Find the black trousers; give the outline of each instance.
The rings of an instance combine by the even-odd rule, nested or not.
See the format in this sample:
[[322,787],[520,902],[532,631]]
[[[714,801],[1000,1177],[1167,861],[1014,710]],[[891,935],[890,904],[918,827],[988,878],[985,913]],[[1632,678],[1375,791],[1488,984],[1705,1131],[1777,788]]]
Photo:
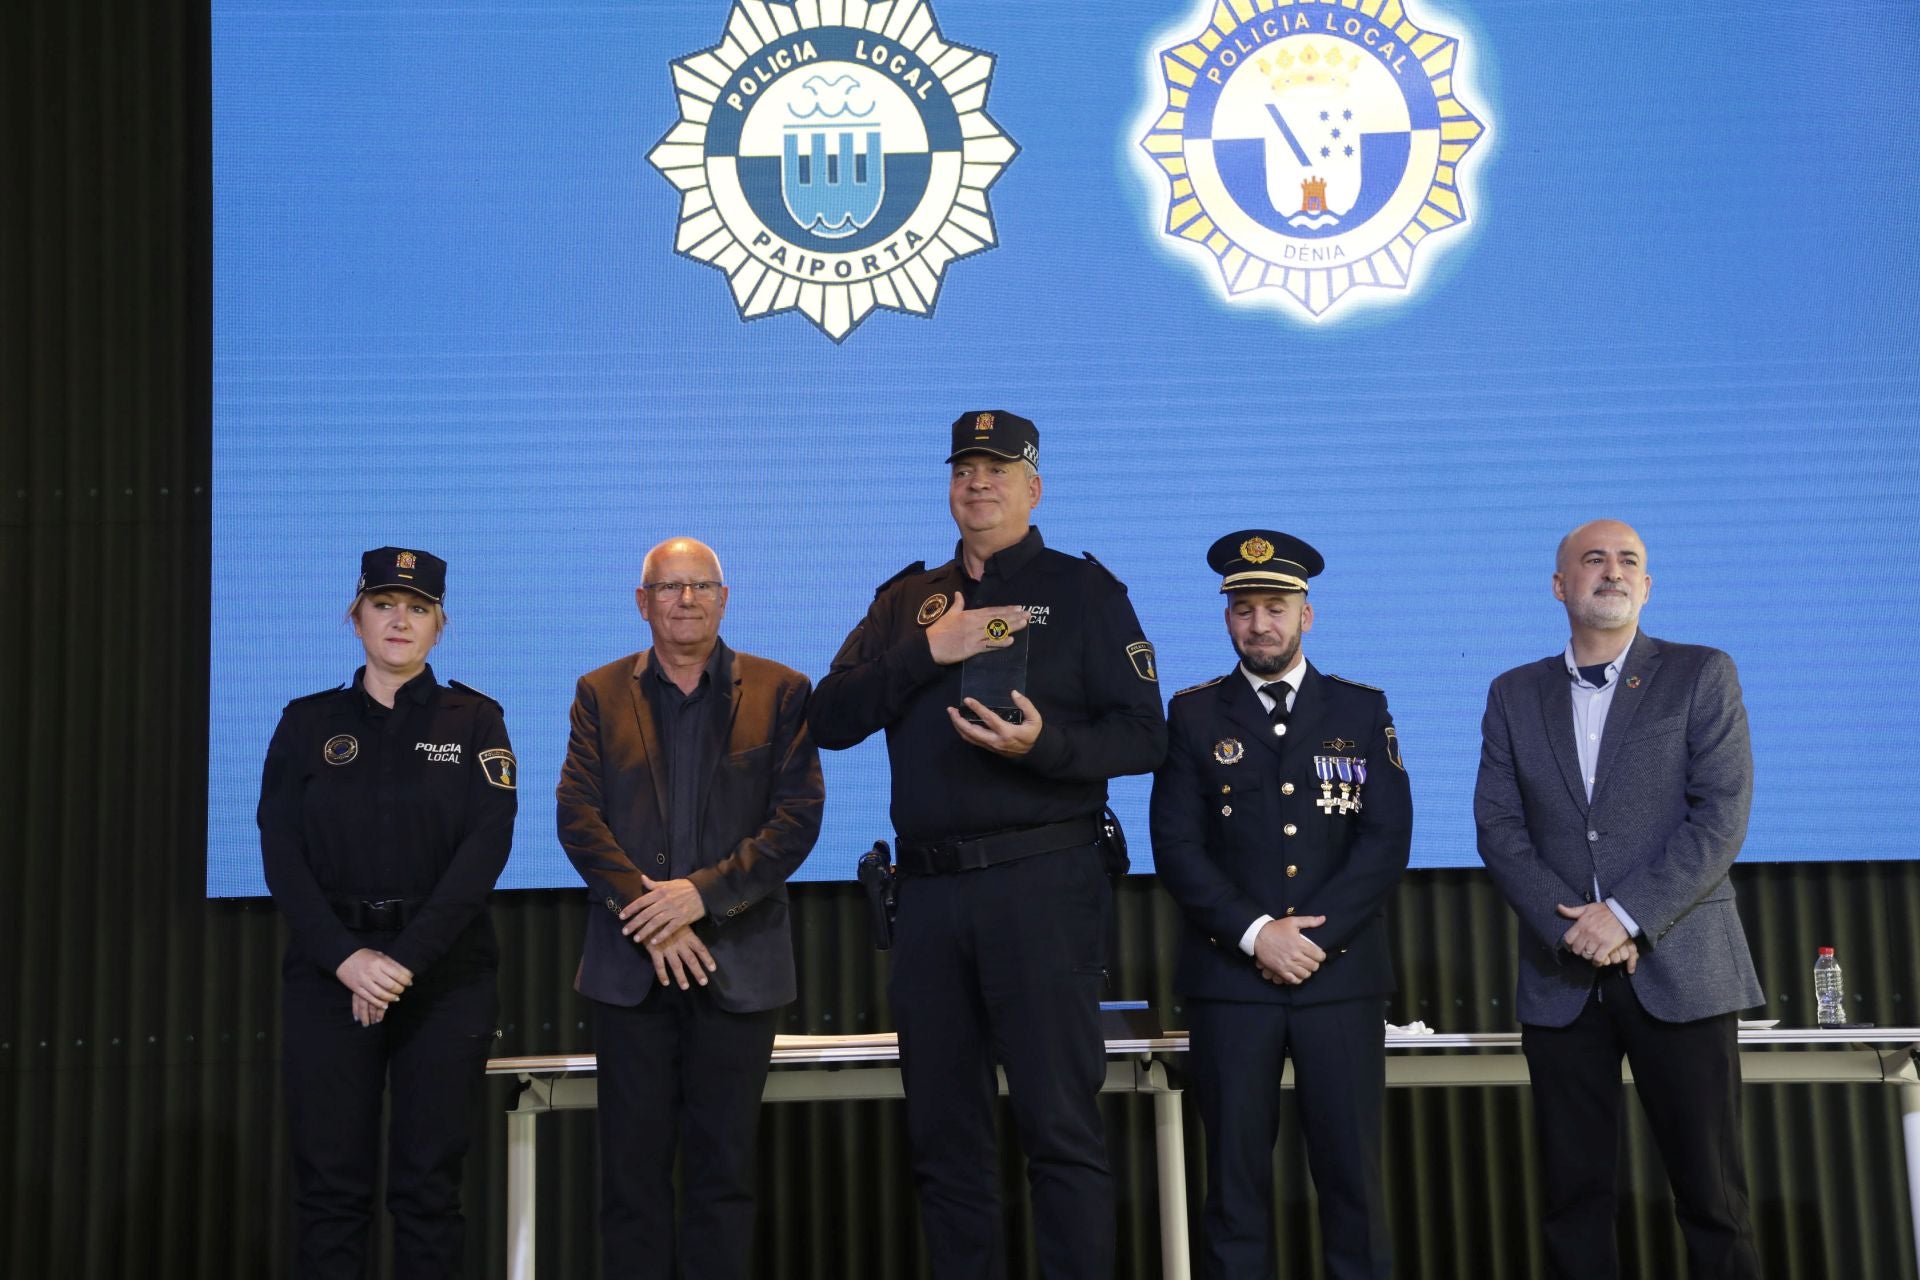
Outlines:
[[[755,1229],[755,1148],[762,1100],[775,1033],[777,1010],[736,1014],[719,1008],[706,988],[655,987],[641,1004],[630,1008],[595,1002],[603,1274],[609,1280],[747,1280]],[[676,1227],[673,1173],[676,1147],[681,1155],[684,1210]]]
[[1751,1280],[1759,1275],[1740,1140],[1740,1079],[1736,1017],[1732,1013],[1686,1023],[1663,1023],[1643,1010],[1622,968],[1605,969],[1581,1014],[1564,1029],[1523,1025],[1523,1049],[1527,1058],[1545,1178],[1545,1244],[1551,1275],[1572,1280],[1611,1280],[1619,1274],[1615,1232],[1616,1172],[1623,1094],[1620,1063],[1626,1057],[1673,1188],[1691,1276],[1698,1280]]
[[1039,1264],[1048,1280],[1082,1277],[1111,1280],[1116,1245],[1114,1195],[1098,1098],[1105,1073],[1105,1046],[1099,1019],[1112,893],[1097,849],[1085,846],[952,875],[907,878],[900,887],[890,989],[892,1014],[900,1037],[909,1136],[932,1275],[938,1280],[1000,1280],[1007,1272],[995,1133],[996,1061],[1004,1068],[1019,1141],[1026,1156]]
[[496,1020],[495,977],[488,970],[449,984],[425,973],[374,1027],[362,1028],[351,1019],[351,993],[334,977],[308,965],[289,964],[284,980],[282,1062],[294,1164],[297,1229],[296,1274],[308,1280],[342,1280],[369,1275],[369,1243],[379,1151],[382,1099],[390,1089],[387,1206],[394,1219],[394,1274],[409,1277],[461,1277],[465,1226],[460,1205],[461,1176]]
[[1280,1120],[1280,1078],[1289,1055],[1293,1061],[1299,1122],[1318,1202],[1327,1276],[1340,1280],[1379,1280],[1392,1274],[1391,1240],[1381,1176],[1382,1115],[1385,1089],[1384,1004],[1378,997],[1304,1006],[1188,998],[1186,1006],[1191,1038],[1187,1067],[1207,1137],[1206,1276],[1211,1280],[1263,1280],[1275,1276],[1273,1154]]

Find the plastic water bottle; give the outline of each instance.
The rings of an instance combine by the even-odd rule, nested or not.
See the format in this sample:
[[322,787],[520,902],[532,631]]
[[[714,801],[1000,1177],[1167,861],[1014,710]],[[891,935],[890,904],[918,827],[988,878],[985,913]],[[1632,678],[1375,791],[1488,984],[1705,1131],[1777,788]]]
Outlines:
[[1813,969],[1814,987],[1817,1005],[1817,1024],[1824,1027],[1844,1025],[1847,1021],[1844,1005],[1842,970],[1832,947],[1820,947]]

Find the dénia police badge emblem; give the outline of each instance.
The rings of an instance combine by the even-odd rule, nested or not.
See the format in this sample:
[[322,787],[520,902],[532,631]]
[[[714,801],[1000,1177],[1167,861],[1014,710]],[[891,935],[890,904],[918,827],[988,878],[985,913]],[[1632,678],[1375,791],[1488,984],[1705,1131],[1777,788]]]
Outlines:
[[648,159],[682,194],[675,250],[724,272],[743,321],[797,309],[837,343],[878,308],[931,316],[949,263],[995,246],[997,236],[986,192],[1019,149],[985,112],[994,56],[946,41],[924,0],[735,0],[718,44],[671,64],[682,116],[653,149]]
[[1285,297],[1316,320],[1363,289],[1407,291],[1413,280],[1415,252],[1428,237],[1462,226],[1469,219],[1460,181],[1462,164],[1488,127],[1458,96],[1461,47],[1455,38],[1422,29],[1398,0],[1208,0],[1186,39],[1154,53],[1166,100],[1140,144],[1170,182],[1166,236],[1210,257],[1231,299]]

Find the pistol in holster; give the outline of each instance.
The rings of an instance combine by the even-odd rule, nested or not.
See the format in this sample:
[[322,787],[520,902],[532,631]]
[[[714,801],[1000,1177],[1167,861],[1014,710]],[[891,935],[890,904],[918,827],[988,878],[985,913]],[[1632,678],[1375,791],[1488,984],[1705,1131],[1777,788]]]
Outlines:
[[893,940],[893,929],[897,903],[895,870],[891,863],[890,846],[884,840],[876,841],[872,848],[861,856],[857,865],[857,876],[867,900],[870,930],[873,943],[878,950],[889,950]]

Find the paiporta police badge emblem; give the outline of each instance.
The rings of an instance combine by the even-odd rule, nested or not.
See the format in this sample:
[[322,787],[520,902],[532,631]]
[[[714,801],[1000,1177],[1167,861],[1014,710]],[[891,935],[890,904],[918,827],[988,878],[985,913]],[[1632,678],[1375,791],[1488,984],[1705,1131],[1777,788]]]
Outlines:
[[330,738],[323,746],[323,759],[328,765],[341,766],[345,765],[356,759],[358,752],[358,742],[352,735],[340,734]]
[[838,343],[878,308],[931,316],[949,263],[996,246],[997,236],[987,193],[1019,148],[985,112],[995,57],[945,40],[926,0],[735,0],[718,43],[671,63],[681,116],[649,153],[649,162],[682,193],[675,250],[724,272],[743,322],[796,309]]
[[1228,738],[1215,743],[1214,757],[1217,762],[1224,765],[1232,765],[1237,763],[1243,758],[1245,751],[1243,744],[1238,739]]
[[1428,238],[1467,225],[1463,163],[1489,126],[1462,101],[1462,48],[1458,38],[1422,29],[1402,0],[1206,0],[1172,45],[1154,52],[1154,72],[1164,93],[1144,115],[1143,166],[1165,178],[1167,209],[1163,241],[1205,263],[1232,302],[1271,300],[1318,321],[1349,299],[1403,297],[1413,284],[1416,251]]

